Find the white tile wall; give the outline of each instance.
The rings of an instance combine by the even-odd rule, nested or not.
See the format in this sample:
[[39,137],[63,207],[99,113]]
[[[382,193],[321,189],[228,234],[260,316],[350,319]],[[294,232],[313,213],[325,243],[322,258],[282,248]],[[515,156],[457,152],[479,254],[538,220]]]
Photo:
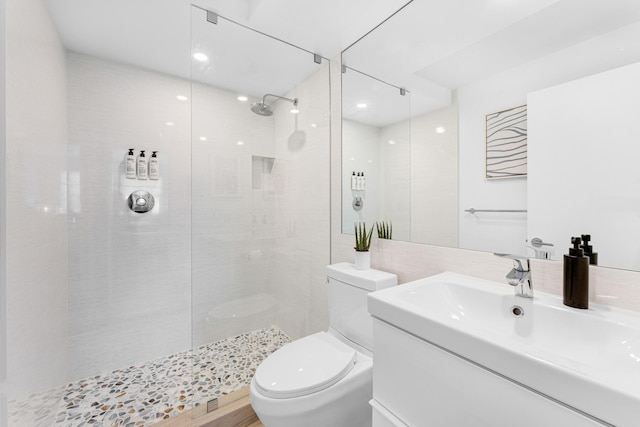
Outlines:
[[6,162],[2,172],[6,174],[6,290],[8,399],[25,396],[32,392],[55,386],[65,381],[67,376],[67,231],[65,186],[67,167],[66,146],[67,138],[66,81],[64,51],[54,26],[41,0],[11,0],[6,3],[7,22],[6,71],[6,119],[7,123]]
[[[69,52],[67,61],[69,80],[69,303],[69,378],[77,379],[181,351],[190,347],[190,231],[190,103],[176,99],[176,95],[190,95],[190,82]],[[161,178],[157,181],[130,180],[124,177],[124,161],[129,148],[135,148],[136,155],[144,149],[149,157],[151,150],[158,151]],[[134,190],[146,190],[154,195],[156,204],[151,212],[144,214],[132,213],[125,200]]]

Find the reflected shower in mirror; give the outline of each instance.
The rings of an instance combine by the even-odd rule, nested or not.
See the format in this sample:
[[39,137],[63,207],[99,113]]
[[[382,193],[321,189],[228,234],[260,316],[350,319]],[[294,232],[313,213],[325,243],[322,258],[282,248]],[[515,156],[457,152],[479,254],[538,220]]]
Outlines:
[[[343,114],[342,131],[343,136],[342,191],[343,202],[342,225],[343,233],[353,233],[353,223],[362,221],[372,225],[378,221],[389,221],[393,227],[393,238],[401,240],[410,240],[410,155],[411,123],[407,118],[410,113],[410,94],[404,90],[349,68],[343,68],[342,81],[343,102],[342,107]],[[388,111],[393,111],[395,115],[387,114]]]

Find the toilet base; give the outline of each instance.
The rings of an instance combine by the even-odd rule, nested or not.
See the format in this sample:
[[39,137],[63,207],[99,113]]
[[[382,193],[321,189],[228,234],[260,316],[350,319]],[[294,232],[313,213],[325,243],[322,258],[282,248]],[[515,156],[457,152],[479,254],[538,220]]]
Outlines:
[[351,372],[344,378],[332,386],[318,392],[299,397],[281,399],[277,399],[264,396],[257,389],[253,380],[250,387],[250,397],[251,405],[265,427],[370,427],[372,423],[372,412],[369,403],[372,397],[372,379],[373,359],[358,352],[358,359]]

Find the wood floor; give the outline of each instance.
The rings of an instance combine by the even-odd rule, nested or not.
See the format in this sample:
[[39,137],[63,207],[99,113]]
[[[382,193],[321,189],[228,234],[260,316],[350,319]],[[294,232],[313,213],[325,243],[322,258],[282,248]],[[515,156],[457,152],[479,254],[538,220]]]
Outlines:
[[205,409],[203,405],[174,417],[160,422],[153,425],[153,427],[260,427],[264,427],[257,417],[250,404],[249,399],[249,388],[247,387],[218,399],[219,408],[209,413],[205,413]]

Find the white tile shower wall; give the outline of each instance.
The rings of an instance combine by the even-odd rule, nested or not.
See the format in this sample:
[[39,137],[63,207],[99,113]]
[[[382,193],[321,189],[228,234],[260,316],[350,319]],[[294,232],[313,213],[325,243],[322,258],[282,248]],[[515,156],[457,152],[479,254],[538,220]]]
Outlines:
[[276,233],[274,259],[277,266],[271,280],[271,286],[281,305],[280,317],[276,324],[291,337],[295,339],[327,328],[328,314],[325,267],[330,261],[330,147],[330,121],[329,64],[325,61],[317,67],[317,71],[298,84],[287,96],[299,98],[299,114],[291,114],[289,105],[280,105],[275,111],[275,162],[283,166],[286,171],[282,180],[285,191],[276,195],[275,202]]
[[411,241],[415,242],[454,247],[458,245],[458,137],[457,106],[455,105],[416,117],[411,120],[411,205]]
[[[186,81],[73,53],[67,55],[69,92],[69,378],[73,380],[178,352],[190,347],[190,108],[189,103],[177,99],[176,95],[189,95],[191,85]],[[158,150],[161,178],[157,181],[130,180],[124,177],[124,161],[128,148],[135,148],[136,155],[142,150]],[[127,198],[134,190],[147,190],[154,196],[156,204],[151,213],[135,214],[127,207]]]
[[6,5],[7,22],[6,73],[6,119],[7,123],[6,156],[6,214],[7,352],[8,394],[10,399],[24,396],[32,392],[52,387],[67,380],[67,252],[66,183],[67,161],[66,150],[67,136],[66,81],[64,49],[42,0],[9,0]]
[[[393,224],[393,235],[395,239],[410,240],[411,194],[411,154],[412,150],[411,125],[410,121],[402,121],[381,128],[378,146],[380,153],[381,173],[380,186],[381,190],[379,216],[374,220],[391,220]],[[389,144],[392,139],[395,144]]]
[[[372,250],[372,267],[397,274],[400,284],[445,271],[455,272],[507,284],[504,277],[512,267],[511,261],[494,257],[492,253],[398,241],[386,241],[375,239]],[[591,267],[591,292],[594,302],[636,311],[640,311],[640,290],[637,285],[640,280],[640,272],[618,270],[600,267]],[[332,131],[331,159],[332,163],[331,184],[332,192],[331,227],[331,262],[354,262],[353,236],[341,234],[341,191],[341,136],[339,126],[333,126]],[[562,262],[533,260],[532,265],[536,289],[558,295],[562,293]],[[335,124],[341,119],[340,80],[333,78],[332,83],[332,119]],[[339,76],[341,71],[339,57],[332,61],[331,73],[335,76]]]

